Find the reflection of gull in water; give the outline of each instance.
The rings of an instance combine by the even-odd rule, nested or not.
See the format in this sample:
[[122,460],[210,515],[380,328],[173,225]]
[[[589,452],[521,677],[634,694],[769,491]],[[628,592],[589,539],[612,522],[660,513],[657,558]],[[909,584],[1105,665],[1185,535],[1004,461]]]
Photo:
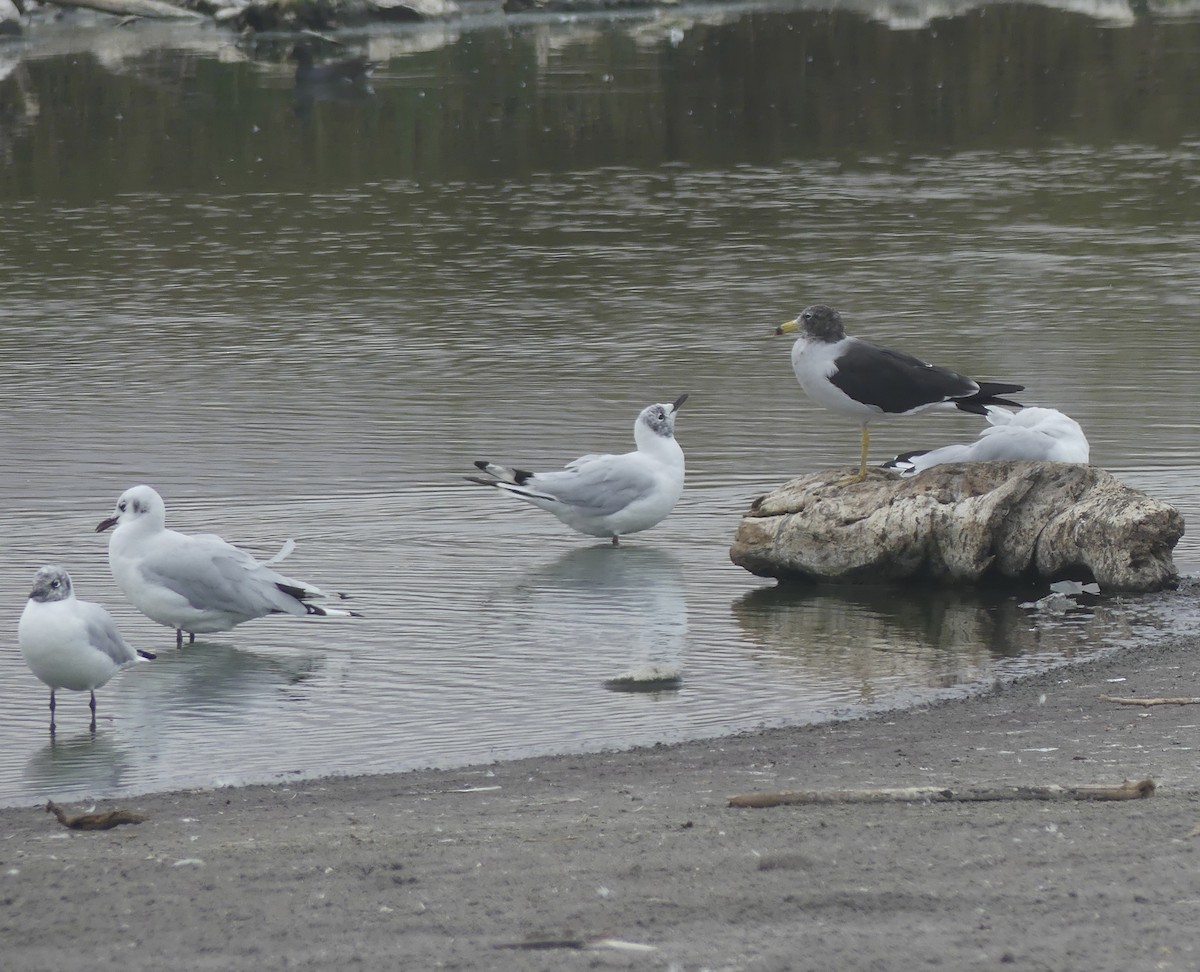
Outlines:
[[886,466],[901,470],[903,476],[913,476],[937,465],[995,460],[1031,460],[1070,463],[1087,463],[1089,459],[1089,444],[1078,422],[1058,410],[1038,407],[1028,407],[1016,413],[991,405],[987,410],[987,426],[972,443],[951,445],[928,451],[906,453],[889,462]]
[[543,624],[556,632],[550,642],[558,656],[569,654],[604,661],[604,675],[616,675],[619,668],[655,664],[678,667],[681,662],[687,635],[687,610],[682,565],[673,554],[652,547],[615,549],[605,545],[573,550],[554,560],[529,570],[520,580],[518,589],[536,606],[535,624]]
[[126,684],[113,701],[120,711],[116,731],[95,736],[85,732],[32,751],[17,784],[20,794],[59,799],[112,796],[130,788],[146,792],[237,771],[240,739],[247,737],[250,749],[262,742],[253,730],[312,698],[311,679],[348,660],[325,653],[267,653],[241,650],[227,643],[198,641],[190,651],[162,653],[156,662],[140,667],[135,692]]
[[246,710],[258,710],[263,721],[269,721],[268,710],[291,700],[305,682],[324,668],[329,656],[310,653],[278,655],[244,650],[226,643],[198,641],[193,648],[183,652],[162,653],[153,667],[147,666],[148,679],[140,680],[138,696],[125,700],[127,708],[138,711],[136,718],[147,723],[149,735],[169,731],[172,723],[181,718],[190,721],[201,715],[207,723],[228,716],[244,717]]
[[116,736],[106,733],[95,737],[89,731],[64,740],[61,736],[34,751],[27,760],[23,772],[23,788],[39,797],[52,797],[58,800],[67,800],[113,793],[129,785],[130,753],[127,746],[121,744]]

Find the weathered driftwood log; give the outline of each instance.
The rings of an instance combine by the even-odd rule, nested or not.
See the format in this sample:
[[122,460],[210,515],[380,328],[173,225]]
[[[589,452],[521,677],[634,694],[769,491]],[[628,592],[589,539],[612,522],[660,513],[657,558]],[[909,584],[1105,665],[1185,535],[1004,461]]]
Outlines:
[[494,949],[541,951],[562,949],[571,950],[588,950],[610,949],[620,951],[640,953],[653,952],[657,950],[656,946],[617,939],[597,939],[564,938],[560,939],[535,939],[519,942],[498,943],[493,945]]
[[121,810],[75,815],[68,815],[55,801],[47,801],[46,812],[53,814],[62,825],[71,829],[86,830],[103,830],[126,824],[137,824],[145,821],[145,817],[130,811]]
[[761,576],[836,582],[876,582],[923,578],[945,583],[1074,579],[1093,580],[1109,591],[1156,591],[1174,586],[1179,578],[1170,553],[1183,533],[1183,519],[1176,509],[1124,484],[1098,467],[1048,462],[985,462],[939,466],[908,480],[884,469],[873,469],[861,484],[836,485],[844,470],[833,470],[797,479],[756,500],[742,520],[730,551],[731,561]]
[[194,11],[160,0],[44,0],[57,6],[90,9],[121,16],[133,16],[151,19],[197,19],[200,15]]
[[1181,705],[1200,704],[1200,697],[1159,697],[1149,698],[1117,697],[1106,695],[1100,695],[1099,700],[1112,703],[1145,707],[1168,705]]
[[841,803],[920,802],[967,802],[1029,800],[1040,801],[1063,800],[1100,800],[1109,801],[1145,798],[1153,794],[1156,785],[1149,778],[1139,781],[1125,781],[1119,785],[1087,785],[934,787],[930,786],[804,791],[787,791],[738,795],[728,798],[731,807],[762,808],[786,805],[805,805]]

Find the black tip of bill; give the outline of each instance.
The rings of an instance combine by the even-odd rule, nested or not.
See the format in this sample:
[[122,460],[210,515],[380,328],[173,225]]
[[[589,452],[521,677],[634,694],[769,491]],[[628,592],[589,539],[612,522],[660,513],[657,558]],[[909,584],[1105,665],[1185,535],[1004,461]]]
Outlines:
[[673,412],[677,412],[688,399],[689,395],[685,393],[675,400],[672,404],[672,408]]

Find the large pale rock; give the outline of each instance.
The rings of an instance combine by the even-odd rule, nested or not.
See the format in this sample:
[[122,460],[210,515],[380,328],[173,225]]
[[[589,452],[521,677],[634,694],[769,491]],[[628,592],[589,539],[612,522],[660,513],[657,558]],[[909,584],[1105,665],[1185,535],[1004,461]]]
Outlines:
[[838,486],[841,469],[797,479],[756,500],[742,520],[730,551],[731,561],[761,576],[858,583],[925,578],[936,582],[974,584],[1010,580],[1091,579],[1107,590],[1152,591],[1174,586],[1179,578],[1170,553],[1184,532],[1183,518],[1176,509],[1124,484],[1098,467],[1048,462],[985,462],[939,466],[908,480],[884,469],[872,469],[864,482]]

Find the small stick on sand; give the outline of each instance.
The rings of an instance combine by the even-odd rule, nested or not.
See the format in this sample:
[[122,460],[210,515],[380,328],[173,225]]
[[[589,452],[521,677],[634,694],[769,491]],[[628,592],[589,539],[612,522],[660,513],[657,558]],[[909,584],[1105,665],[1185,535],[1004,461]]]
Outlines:
[[1200,704],[1200,697],[1165,697],[1147,698],[1117,697],[1106,695],[1100,695],[1099,700],[1119,704],[1141,706],[1145,707],[1163,705],[1179,705]]
[[1126,781],[1119,785],[936,787],[914,787],[775,792],[737,795],[729,798],[729,805],[734,807],[761,808],[786,805],[845,803],[916,802],[934,803],[1021,800],[1127,800],[1148,797],[1155,791],[1155,785],[1150,778],[1140,781]]

